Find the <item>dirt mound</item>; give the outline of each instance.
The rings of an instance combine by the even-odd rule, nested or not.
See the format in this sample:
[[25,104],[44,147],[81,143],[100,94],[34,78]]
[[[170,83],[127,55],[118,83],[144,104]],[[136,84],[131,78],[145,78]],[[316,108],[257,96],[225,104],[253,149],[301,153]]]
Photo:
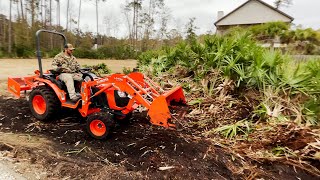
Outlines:
[[[192,131],[187,130],[179,131],[172,131],[150,125],[144,114],[134,113],[133,122],[125,126],[117,125],[108,140],[101,141],[90,138],[84,131],[85,120],[74,111],[63,110],[54,122],[44,123],[38,121],[32,117],[26,100],[18,100],[0,96],[0,133],[0,151],[8,152],[2,156],[26,162],[35,167],[45,169],[47,173],[41,177],[45,178],[100,179],[110,178],[115,179],[221,179],[239,179],[249,177],[253,171],[238,173],[235,170],[237,166],[241,166],[240,160],[225,152],[221,147],[216,146],[208,139],[192,135]],[[262,172],[253,177],[272,178],[294,178],[298,177],[310,179],[315,178],[301,170],[296,171],[292,168],[278,163],[257,164],[257,169]]]

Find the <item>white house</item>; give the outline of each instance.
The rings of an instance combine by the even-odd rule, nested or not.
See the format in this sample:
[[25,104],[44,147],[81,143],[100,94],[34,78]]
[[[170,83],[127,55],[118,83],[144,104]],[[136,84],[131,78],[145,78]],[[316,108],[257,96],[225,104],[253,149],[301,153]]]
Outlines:
[[226,15],[224,17],[224,15],[223,11],[219,11],[218,14],[218,20],[214,23],[217,29],[217,34],[222,34],[228,30],[229,28],[237,26],[247,26],[261,24],[269,22],[280,21],[288,23],[291,23],[294,19],[294,18],[281,11],[266,3],[261,0],[249,0],[237,8]]

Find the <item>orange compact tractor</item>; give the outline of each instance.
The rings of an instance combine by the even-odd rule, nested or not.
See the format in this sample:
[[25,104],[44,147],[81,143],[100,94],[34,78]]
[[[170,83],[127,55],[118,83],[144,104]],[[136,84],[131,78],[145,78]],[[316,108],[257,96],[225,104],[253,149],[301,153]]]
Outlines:
[[[75,83],[76,89],[81,95],[81,99],[76,102],[72,102],[68,96],[66,86],[58,77],[59,73],[49,69],[47,72],[43,72],[42,68],[39,36],[41,32],[45,32],[60,35],[64,41],[64,45],[67,44],[66,38],[63,34],[56,32],[44,30],[40,30],[36,32],[37,46],[37,54],[39,66],[39,70],[35,70],[35,75],[23,77],[8,77],[8,91],[19,98],[28,96],[30,109],[32,113],[37,119],[45,121],[53,118],[58,110],[62,107],[77,109],[83,117],[87,118],[86,128],[89,134],[93,137],[99,139],[104,139],[109,133],[116,121],[126,121],[130,119],[133,111],[140,105],[148,109],[148,115],[152,124],[168,128],[176,126],[171,121],[171,116],[169,108],[173,108],[179,105],[186,105],[185,97],[182,88],[178,86],[166,92],[158,85],[149,78],[138,72],[134,72],[127,75],[121,74],[114,74],[101,78],[90,72],[90,69],[80,69],[83,76],[83,81]],[[24,92],[22,96],[20,92]]]

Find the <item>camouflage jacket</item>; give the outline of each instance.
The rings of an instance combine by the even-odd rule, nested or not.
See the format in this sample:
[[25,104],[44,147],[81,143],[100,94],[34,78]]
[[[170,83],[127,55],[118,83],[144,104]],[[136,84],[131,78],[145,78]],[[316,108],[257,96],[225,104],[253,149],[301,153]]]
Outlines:
[[74,73],[80,70],[80,64],[77,62],[75,57],[73,56],[69,57],[64,54],[64,52],[62,52],[58,54],[54,57],[53,63],[52,61],[52,66],[54,69],[63,68],[62,72],[67,73]]

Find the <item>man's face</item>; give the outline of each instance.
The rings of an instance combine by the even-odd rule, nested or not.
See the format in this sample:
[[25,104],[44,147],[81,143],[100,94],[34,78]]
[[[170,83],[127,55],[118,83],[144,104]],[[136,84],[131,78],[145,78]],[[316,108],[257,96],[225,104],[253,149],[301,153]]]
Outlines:
[[73,52],[73,50],[68,48],[67,51],[68,55],[70,55],[71,56]]

